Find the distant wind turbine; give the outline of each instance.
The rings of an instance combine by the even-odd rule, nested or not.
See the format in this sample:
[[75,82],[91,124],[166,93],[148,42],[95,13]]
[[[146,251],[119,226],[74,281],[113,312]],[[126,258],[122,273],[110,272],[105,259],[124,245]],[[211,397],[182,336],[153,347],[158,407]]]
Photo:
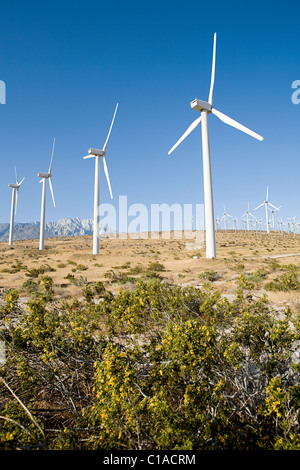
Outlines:
[[256,217],[252,214],[251,214],[249,205],[249,201],[248,203],[248,209],[242,216],[242,217],[246,216],[247,225],[247,229],[249,232],[249,215],[254,218]]
[[280,209],[276,207],[269,202],[268,197],[268,185],[267,187],[266,198],[263,203],[256,207],[254,210],[256,210],[261,207],[265,205],[266,217],[267,232],[269,235],[270,229],[270,225],[268,213],[268,206],[270,206],[274,208],[275,210],[279,210]]
[[86,159],[91,158],[95,158],[95,172],[94,195],[94,213],[93,236],[93,254],[99,254],[99,222],[100,214],[99,216],[100,193],[100,157],[103,157],[103,162],[104,170],[106,177],[111,197],[112,200],[113,198],[110,181],[108,171],[106,160],[106,151],[108,142],[114,121],[118,106],[118,103],[117,103],[112,120],[106,140],[102,149],[89,148],[88,153],[90,154],[82,158]]
[[295,223],[296,216],[292,217],[294,218],[289,218],[288,216],[288,218],[290,221],[291,232],[293,233],[295,239],[296,231],[295,233],[296,221]]
[[227,231],[228,225],[228,217],[233,218],[233,216],[227,213],[226,214],[226,209],[224,205],[224,212],[222,218],[221,216],[221,220],[224,219],[224,225],[225,231]]
[[17,206],[19,190],[20,187],[25,178],[23,178],[19,183],[16,168],[14,165],[15,176],[16,178],[16,183],[14,184],[8,184],[9,187],[12,188],[12,192],[11,211],[10,221],[9,240],[9,245],[12,246],[13,244],[14,224],[14,218],[17,210]]
[[54,151],[55,143],[55,139],[54,137],[50,163],[48,171],[48,173],[43,173],[39,172],[38,177],[42,178],[39,183],[42,183],[42,192],[41,211],[40,230],[40,234],[39,249],[42,250],[44,249],[45,223],[45,218],[46,196],[46,188],[47,180],[48,180],[53,202],[54,207],[55,209],[55,202],[52,184],[51,178],[52,176],[52,167]]
[[277,209],[279,211],[281,207],[281,205],[279,208],[275,208],[271,209],[269,207],[269,209],[272,214],[272,223],[273,231],[275,231],[275,216],[274,214]]
[[219,215],[216,219],[216,231],[218,231],[220,227],[220,219]]
[[216,258],[216,245],[215,236],[214,217],[213,196],[211,170],[208,125],[208,114],[212,113],[225,123],[246,133],[259,140],[263,140],[264,138],[217,110],[213,106],[213,94],[215,75],[216,51],[216,32],[214,38],[213,54],[211,79],[208,103],[195,98],[190,104],[192,108],[200,112],[202,115],[195,120],[168,153],[170,155],[175,149],[201,122],[202,124],[202,142],[203,164],[204,192],[205,214],[206,246],[206,258]]
[[282,217],[279,222],[278,220],[278,224],[279,230],[282,236],[283,236],[283,228],[282,228],[284,224],[283,223]]

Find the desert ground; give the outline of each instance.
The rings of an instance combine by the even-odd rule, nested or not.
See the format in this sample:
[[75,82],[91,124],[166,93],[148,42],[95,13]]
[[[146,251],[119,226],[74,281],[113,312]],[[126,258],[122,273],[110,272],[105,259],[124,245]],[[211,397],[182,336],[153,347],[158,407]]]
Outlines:
[[154,234],[126,235],[100,239],[100,255],[92,255],[92,236],[46,239],[45,250],[39,251],[38,240],[15,241],[12,247],[5,242],[0,243],[0,287],[1,291],[11,288],[18,288],[25,297],[28,292],[23,286],[26,281],[39,282],[42,274],[52,276],[56,297],[65,299],[82,296],[82,285],[102,280],[113,293],[122,288],[132,288],[136,278],[155,272],[159,276],[173,283],[184,285],[202,286],[205,282],[231,300],[235,297],[238,276],[242,273],[246,275],[262,270],[265,274],[264,279],[258,279],[252,294],[258,297],[266,294],[271,305],[279,309],[289,307],[296,311],[300,311],[300,297],[297,291],[266,292],[263,285],[282,273],[284,266],[291,264],[300,267],[300,235],[275,232],[269,234],[265,232],[216,231],[217,259],[206,259],[202,233],[197,233],[197,239],[192,240],[196,233],[188,233],[186,237],[177,238],[178,234],[159,233],[152,238]]

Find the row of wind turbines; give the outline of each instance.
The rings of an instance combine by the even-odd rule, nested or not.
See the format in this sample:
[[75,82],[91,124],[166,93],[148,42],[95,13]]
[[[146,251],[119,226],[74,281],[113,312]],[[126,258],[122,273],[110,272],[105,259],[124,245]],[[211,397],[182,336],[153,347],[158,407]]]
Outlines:
[[[102,149],[89,148],[87,156],[83,157],[84,159],[95,158],[95,177],[94,200],[94,213],[93,236],[93,254],[99,254],[99,227],[100,181],[100,157],[102,157],[104,169],[111,197],[113,198],[109,175],[105,156],[108,143],[118,106],[118,103],[117,103],[107,137]],[[39,172],[36,175],[41,178],[40,183],[42,183],[41,218],[40,216],[40,230],[39,249],[44,251],[45,241],[45,225],[46,197],[47,181],[48,181],[54,207],[56,207],[52,182],[52,168],[55,144],[55,137],[53,141],[52,151],[49,168],[47,173]],[[15,184],[11,182],[8,186],[12,188],[12,197],[9,236],[9,246],[13,245],[14,231],[14,219],[16,214],[19,191],[21,185],[25,178],[23,178],[19,183],[16,167],[14,167],[16,180]]]
[[[269,235],[272,232],[276,231],[275,213],[280,210],[282,206],[277,207],[269,202],[268,191],[268,185],[267,188],[266,198],[262,203],[253,210],[255,211],[262,207],[265,207],[265,220],[266,230]],[[248,210],[241,216],[240,220],[242,223],[242,228],[245,232],[254,231],[257,233],[262,230],[262,219],[259,219],[250,212],[250,205],[248,202]],[[228,214],[224,205],[224,212],[222,217],[216,217],[215,224],[216,230],[224,230],[226,231],[230,229],[229,224],[229,220],[231,219],[234,231],[237,232],[239,218]],[[277,228],[282,235],[286,231],[293,234],[295,238],[296,233],[296,229],[298,226],[298,233],[300,233],[300,222],[296,221],[296,216],[291,218],[287,217],[288,221],[285,222],[281,219],[277,221]],[[223,222],[223,228],[222,225],[222,220]]]
[[[216,258],[215,226],[211,166],[208,125],[208,118],[209,114],[213,114],[226,124],[235,128],[262,142],[263,137],[219,111],[213,105],[213,97],[215,77],[216,55],[216,32],[214,36],[211,78],[208,102],[197,99],[194,99],[190,104],[191,108],[200,113],[200,116],[195,120],[192,123],[168,153],[170,155],[201,122],[202,130],[203,180],[204,186],[205,222],[206,244],[206,258]],[[111,198],[113,198],[106,160],[106,155],[107,145],[115,118],[118,106],[117,103],[106,140],[102,149],[90,148],[87,156],[83,157],[84,159],[95,158],[94,208],[93,243],[93,254],[99,254],[99,214],[100,194],[99,190],[100,186],[100,157],[103,160],[104,172],[106,176]],[[55,203],[51,179],[52,175],[52,167],[55,139],[54,139],[49,169],[47,173],[38,173],[42,187],[41,219],[40,230],[40,240],[39,249],[44,250],[46,184],[48,179],[54,207]],[[12,244],[13,236],[14,215],[16,210],[16,200],[20,186],[23,181],[19,182],[16,173],[16,183],[8,185],[13,189],[9,243]],[[265,205],[267,221],[269,208],[268,195],[267,198],[259,207]],[[249,210],[246,215],[249,221]],[[267,223],[267,230],[269,230],[269,223]]]

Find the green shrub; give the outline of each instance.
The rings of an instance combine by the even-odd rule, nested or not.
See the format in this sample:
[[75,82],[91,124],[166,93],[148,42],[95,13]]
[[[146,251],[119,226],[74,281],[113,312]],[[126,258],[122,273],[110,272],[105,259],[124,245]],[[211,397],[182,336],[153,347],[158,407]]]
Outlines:
[[268,291],[285,291],[294,290],[299,291],[300,289],[300,275],[292,271],[291,271],[289,272],[284,273],[268,283],[265,284],[264,288]]
[[40,274],[44,274],[46,272],[53,272],[57,270],[54,268],[53,268],[47,264],[45,265],[43,265],[38,268],[33,268],[27,271],[25,274],[28,277],[32,277],[37,278]]
[[150,262],[148,266],[148,271],[160,272],[165,271],[165,266],[162,264],[158,262]]
[[212,282],[221,278],[222,276],[218,273],[212,270],[207,270],[197,276],[199,277],[198,278],[207,280]]
[[11,391],[0,381],[0,394],[3,405],[0,420],[0,448],[98,450],[166,449],[171,450],[253,450],[291,449],[299,451],[300,367],[292,357],[300,337],[300,318],[289,310],[279,317],[269,308],[266,296],[254,302],[249,292],[249,284],[243,276],[237,280],[237,297],[232,303],[210,288],[182,287],[155,279],[149,280],[140,279],[129,289],[123,289],[114,294],[106,290],[104,283],[83,284],[83,295],[69,302],[54,298],[52,279],[43,275],[40,289],[29,299],[25,307],[21,303],[17,292],[6,292],[2,297],[3,309],[0,326],[0,339],[6,346],[6,362],[1,365],[0,374]]

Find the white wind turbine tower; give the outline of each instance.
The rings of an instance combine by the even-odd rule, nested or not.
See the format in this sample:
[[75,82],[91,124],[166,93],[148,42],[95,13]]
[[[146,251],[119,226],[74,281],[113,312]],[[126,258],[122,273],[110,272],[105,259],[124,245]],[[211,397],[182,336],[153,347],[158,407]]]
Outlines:
[[242,216],[242,217],[246,216],[247,225],[247,229],[249,232],[249,215],[254,218],[256,217],[252,214],[251,214],[249,206],[249,201],[248,203],[248,209]]
[[11,211],[10,221],[9,240],[9,245],[12,246],[13,244],[14,222],[14,218],[17,210],[17,204],[20,185],[21,185],[25,178],[22,179],[20,183],[18,180],[17,171],[16,172],[16,167],[14,166],[15,175],[16,179],[16,183],[14,184],[8,184],[9,187],[12,188],[12,192]]
[[118,103],[117,103],[112,120],[106,140],[102,149],[89,148],[88,153],[90,154],[82,158],[86,159],[91,158],[95,158],[95,172],[94,195],[94,213],[93,236],[93,255],[99,254],[99,220],[100,216],[99,212],[100,196],[100,157],[103,157],[103,162],[104,170],[106,177],[110,193],[111,199],[113,198],[109,176],[108,171],[106,160],[106,151],[108,142],[114,121],[118,106]]
[[265,205],[266,217],[267,232],[269,235],[270,229],[270,225],[268,213],[268,206],[270,206],[274,208],[275,210],[279,210],[280,209],[271,204],[268,200],[268,185],[267,187],[266,198],[264,202],[255,208],[254,210],[256,210],[261,207]]
[[213,54],[211,79],[208,103],[195,98],[190,104],[192,108],[200,112],[202,115],[195,120],[168,153],[170,155],[173,151],[201,122],[202,124],[202,143],[203,165],[204,191],[205,215],[206,245],[206,258],[216,258],[216,247],[215,236],[214,217],[213,198],[210,154],[208,125],[208,115],[211,113],[217,116],[223,122],[246,133],[259,140],[263,140],[263,137],[255,133],[219,111],[213,107],[213,94],[215,75],[216,51],[216,32],[214,38]]
[[38,177],[42,178],[39,183],[42,183],[42,194],[41,211],[40,230],[40,234],[39,249],[42,250],[44,249],[45,225],[45,218],[46,196],[46,188],[47,180],[48,180],[51,193],[54,207],[55,209],[55,202],[52,184],[51,178],[52,176],[52,167],[54,151],[55,143],[55,139],[54,137],[50,163],[48,171],[48,173],[44,173],[40,172],[38,173]]

